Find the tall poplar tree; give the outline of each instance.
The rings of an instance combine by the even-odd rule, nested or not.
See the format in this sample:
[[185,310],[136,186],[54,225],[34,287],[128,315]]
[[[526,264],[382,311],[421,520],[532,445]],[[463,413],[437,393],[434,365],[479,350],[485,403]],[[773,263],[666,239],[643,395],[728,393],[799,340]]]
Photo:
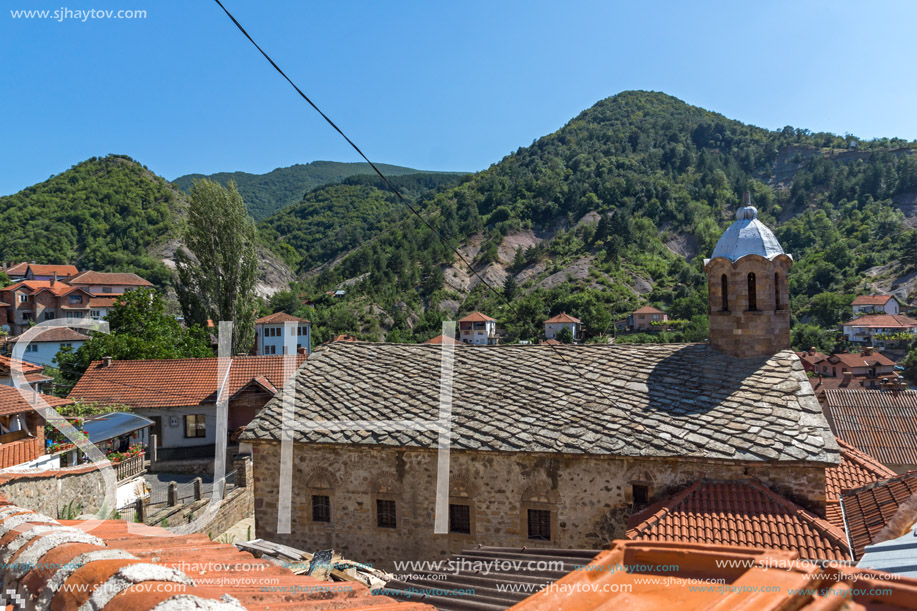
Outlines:
[[232,345],[233,354],[247,353],[253,344],[256,307],[255,285],[257,268],[256,229],[253,221],[247,212],[241,196],[232,181],[225,187],[203,178],[193,185],[184,242],[190,254],[183,249],[178,250],[175,257],[178,276],[177,291],[186,322],[206,325],[208,320],[234,322]]

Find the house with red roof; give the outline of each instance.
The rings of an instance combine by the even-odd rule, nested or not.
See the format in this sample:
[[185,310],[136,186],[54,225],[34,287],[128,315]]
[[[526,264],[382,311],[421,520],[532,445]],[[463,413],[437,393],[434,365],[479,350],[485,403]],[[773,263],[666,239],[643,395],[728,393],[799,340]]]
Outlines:
[[423,343],[425,344],[444,345],[459,345],[462,343],[455,339],[441,334]]
[[51,381],[51,377],[44,375],[44,367],[30,362],[16,360],[4,355],[0,355],[0,385],[9,386],[13,386],[13,376],[20,372],[24,377],[26,383],[30,384],[36,391],[41,391],[44,384]]
[[854,317],[865,314],[884,314],[895,315],[899,314],[901,305],[894,295],[865,295],[856,297],[851,304]]
[[118,295],[140,288],[153,287],[152,283],[134,273],[113,273],[89,271],[83,271],[67,279],[67,283],[75,287],[80,287],[95,296]]
[[6,304],[9,334],[18,335],[25,331],[30,324],[56,319],[77,320],[89,319],[91,295],[82,288],[74,287],[62,281],[48,280],[49,281],[25,280],[0,289],[0,300]]
[[[31,339],[26,347],[25,355],[31,362],[45,366],[56,366],[56,357],[62,348],[68,347],[75,351],[91,338],[86,335],[68,327],[52,327],[45,330],[35,337]],[[9,341],[16,342],[20,337],[12,337]]]
[[48,265],[31,263],[21,263],[11,266],[5,270],[6,275],[13,281],[32,280],[44,281],[53,280],[65,280],[79,273],[75,266],[66,264],[62,265],[52,264]]
[[564,312],[544,321],[545,333],[545,340],[557,339],[557,335],[564,329],[568,329],[571,332],[573,341],[578,341],[582,339],[582,321]]
[[860,343],[870,343],[881,342],[883,336],[902,334],[912,335],[917,334],[917,320],[900,314],[867,314],[842,324],[843,334],[848,341]]
[[459,320],[459,338],[463,343],[477,345],[496,345],[499,341],[496,331],[496,319],[495,319],[476,311]]
[[644,306],[631,313],[628,318],[628,326],[633,330],[640,331],[644,331],[656,329],[653,324],[667,321],[668,317],[666,313],[652,306]]
[[255,343],[253,351],[254,355],[281,355],[294,352],[307,354],[311,354],[311,326],[308,320],[290,315],[283,312],[278,312],[255,320]]
[[106,359],[92,363],[70,393],[69,398],[107,405],[122,405],[154,422],[152,433],[157,435],[158,456],[162,461],[213,456],[217,439],[217,401],[221,380],[225,380],[224,394],[228,399],[228,429],[230,433],[248,424],[268,401],[281,389],[285,381],[306,359],[306,354],[297,354],[288,359],[282,356],[254,356],[232,357],[228,371],[221,369],[219,358],[204,358],[163,360],[116,360]]

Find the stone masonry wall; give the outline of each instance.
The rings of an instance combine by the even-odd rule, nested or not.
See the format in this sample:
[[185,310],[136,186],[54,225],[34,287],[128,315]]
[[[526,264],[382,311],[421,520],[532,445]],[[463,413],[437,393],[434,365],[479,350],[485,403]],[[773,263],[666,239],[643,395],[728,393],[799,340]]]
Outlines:
[[[277,534],[279,478],[279,442],[253,442],[256,536],[310,551],[333,548],[347,557],[392,570],[391,560],[436,560],[474,545],[579,548],[597,549],[624,535],[626,520],[631,510],[632,485],[647,485],[651,502],[702,478],[729,480],[757,478],[788,497],[823,515],[825,494],[824,466],[702,461],[682,458],[662,459],[626,459],[618,457],[452,451],[451,456],[450,501],[471,505],[472,533],[433,535],[437,456],[435,451],[364,446],[295,445],[293,460],[291,534]],[[552,510],[552,540],[543,542],[527,539],[526,516],[529,508]],[[397,528],[376,527],[376,499],[396,500]],[[312,522],[311,495],[331,497],[331,523]]]
[[52,517],[58,517],[68,504],[76,513],[96,513],[104,499],[104,481],[102,475],[94,465],[90,465],[36,473],[0,473],[0,493],[12,503]]

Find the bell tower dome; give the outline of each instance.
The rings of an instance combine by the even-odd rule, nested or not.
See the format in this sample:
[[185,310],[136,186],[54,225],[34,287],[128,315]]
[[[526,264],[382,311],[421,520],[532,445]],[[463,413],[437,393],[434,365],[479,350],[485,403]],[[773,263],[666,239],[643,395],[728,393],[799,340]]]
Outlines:
[[737,211],[737,219],[721,236],[710,259],[706,259],[704,267],[708,282],[709,339],[712,347],[719,351],[739,358],[769,356],[781,350],[790,349],[790,317],[787,272],[793,261],[791,256],[785,253],[771,230],[757,218],[757,210],[751,204],[750,195],[746,192],[744,206]]

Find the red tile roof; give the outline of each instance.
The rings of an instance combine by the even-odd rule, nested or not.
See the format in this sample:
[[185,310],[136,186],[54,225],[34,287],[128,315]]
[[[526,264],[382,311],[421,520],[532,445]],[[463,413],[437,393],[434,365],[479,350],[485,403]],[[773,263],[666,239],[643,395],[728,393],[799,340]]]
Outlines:
[[[107,368],[102,361],[94,361],[70,393],[71,398],[109,404],[122,404],[132,408],[173,407],[197,405],[216,402],[218,366],[218,358],[194,358],[169,360],[114,360]],[[262,376],[274,387],[281,388],[284,381],[284,355],[233,357],[227,391],[232,396],[254,379]],[[306,355],[296,354],[295,359],[296,368],[305,361]]]
[[811,365],[815,365],[828,358],[828,356],[823,353],[816,351],[805,351],[803,352],[796,352],[796,355],[802,360],[809,363]]
[[34,460],[44,455],[44,449],[43,439],[36,437],[0,444],[0,469],[5,469],[23,464],[29,461]]
[[[861,557],[866,546],[874,542],[878,542],[877,538],[896,516],[904,503],[917,493],[917,470],[886,479],[845,493],[841,495],[841,504],[849,538],[857,560]],[[917,516],[910,515],[903,528],[907,529],[913,525]],[[905,533],[894,532],[881,540],[893,539]]]
[[73,276],[79,273],[77,268],[72,265],[56,265],[30,264],[26,267],[30,268],[33,275],[46,276],[52,276],[56,272],[61,279]]
[[45,367],[35,364],[24,361],[18,361],[9,357],[0,355],[0,375],[8,376],[13,369],[21,370],[24,375],[43,372]]
[[22,263],[16,264],[8,268],[5,273],[10,277],[15,276],[25,275],[29,265],[26,261]]
[[29,600],[29,608],[69,611],[88,607],[110,611],[147,611],[169,600],[168,609],[334,610],[359,609],[365,611],[434,611],[432,607],[416,602],[399,603],[384,596],[373,596],[368,588],[353,582],[323,582],[312,577],[296,575],[290,570],[238,550],[235,546],[212,541],[204,534],[173,536],[164,529],[114,520],[92,521],[58,521],[15,506],[4,500],[0,502],[0,532],[8,533],[0,539],[0,553],[11,562],[18,562],[27,568],[6,571],[4,585]]
[[[54,342],[88,341],[90,337],[67,327],[51,327],[43,331],[30,341],[34,343]],[[16,341],[18,338],[12,338],[12,341]]]
[[67,282],[72,285],[102,285],[125,286],[153,286],[152,283],[133,273],[112,273],[89,271],[84,271],[68,279]]
[[895,476],[895,472],[888,468],[872,457],[858,450],[853,446],[838,438],[837,442],[841,450],[841,464],[837,466],[826,468],[826,516],[829,522],[842,529],[846,530],[840,507],[840,497],[843,492],[848,491]]
[[426,344],[431,344],[440,345],[445,344],[462,345],[462,343],[455,339],[441,334],[423,343]]
[[16,291],[22,289],[27,289],[33,293],[37,293],[43,291],[48,291],[56,296],[63,296],[75,291],[80,291],[89,296],[83,289],[72,286],[65,282],[60,280],[55,282],[51,281],[24,280],[3,288],[0,291],[5,292]]
[[284,312],[277,312],[261,318],[255,321],[255,324],[277,324],[287,322],[294,322],[309,323],[309,321],[305,319],[293,316]]
[[543,340],[539,343],[549,345],[562,345],[562,342],[552,338],[552,339]]
[[908,317],[903,315],[881,314],[868,314],[845,323],[841,326],[850,326],[868,328],[908,328],[917,327],[917,320]]
[[869,305],[884,305],[890,300],[896,298],[892,295],[865,295],[863,296],[857,296],[851,304],[852,306]]
[[824,391],[824,411],[833,433],[861,451],[873,457],[883,464],[893,468],[900,465],[917,465],[917,391],[903,390],[899,391],[883,390],[837,390],[829,389]]
[[752,546],[798,552],[804,559],[845,560],[850,558],[846,538],[843,531],[771,490],[758,481],[746,480],[734,482],[697,482],[684,490],[631,516],[628,522],[627,538],[641,541],[677,541],[697,543]]
[[[855,611],[873,610],[900,611],[917,609],[917,580],[895,576],[882,572],[835,566],[821,567],[811,563],[800,562],[797,554],[755,548],[660,542],[615,541],[610,549],[601,553],[583,570],[573,571],[512,607],[509,611],[587,611],[636,610],[640,611],[735,610],[775,611],[779,610],[816,611],[838,610]],[[656,567],[674,566],[676,570],[664,571]]]
[[[28,412],[33,409],[28,401],[24,399],[19,390],[11,386],[0,385],[0,415],[7,415]],[[72,404],[72,400],[55,397],[39,393],[39,397],[45,400],[50,406],[55,407]],[[31,395],[32,391],[27,390],[26,392]]]
[[886,357],[880,353],[874,352],[869,355],[861,353],[833,353],[828,359],[832,363],[836,362],[848,367],[894,366],[896,362]]
[[664,314],[664,312],[654,307],[650,306],[644,306],[632,312],[635,314]]
[[461,319],[457,322],[494,322],[497,320],[476,311]]
[[563,312],[555,316],[545,321],[544,320],[544,324],[555,323],[581,323],[582,321]]
[[93,308],[108,308],[113,307],[119,298],[118,296],[112,297],[102,297],[92,296],[89,302],[89,306]]

